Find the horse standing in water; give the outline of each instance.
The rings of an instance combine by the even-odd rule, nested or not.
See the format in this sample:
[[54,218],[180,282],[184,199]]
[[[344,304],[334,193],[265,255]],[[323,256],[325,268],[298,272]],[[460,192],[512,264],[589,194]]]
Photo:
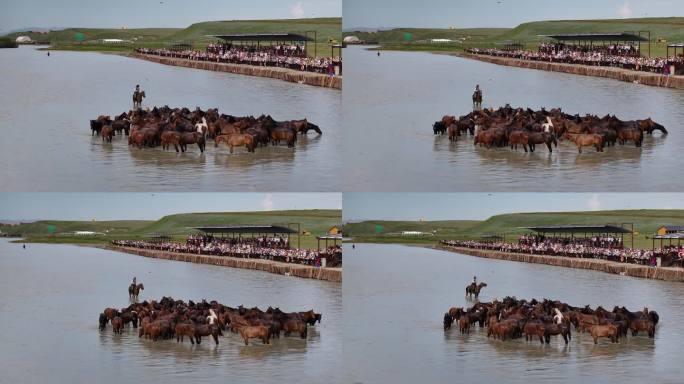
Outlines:
[[138,91],[136,90],[133,94],[133,109],[137,109],[141,108],[141,105],[144,97],[145,98],[146,97],[145,92],[146,91]]
[[478,111],[482,109],[482,99],[483,99],[482,95],[482,91],[478,88],[474,91],[472,98],[473,104],[473,109],[474,111]]
[[475,299],[478,299],[479,294],[482,288],[487,286],[487,284],[483,282],[477,284],[474,282],[472,283],[466,287],[466,296],[470,297],[474,296]]
[[132,283],[129,287],[128,290],[129,294],[129,298],[137,300],[139,294],[141,290],[144,290],[144,286],[142,283],[136,284]]

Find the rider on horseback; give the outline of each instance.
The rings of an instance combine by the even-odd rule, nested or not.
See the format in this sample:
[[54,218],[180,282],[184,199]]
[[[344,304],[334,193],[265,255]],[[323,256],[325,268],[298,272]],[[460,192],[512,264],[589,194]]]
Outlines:
[[134,275],[132,283],[132,285],[134,285],[135,287],[137,279]]
[[473,98],[473,109],[476,110],[480,110],[482,106],[482,92],[479,86],[479,84],[477,84],[474,91]]

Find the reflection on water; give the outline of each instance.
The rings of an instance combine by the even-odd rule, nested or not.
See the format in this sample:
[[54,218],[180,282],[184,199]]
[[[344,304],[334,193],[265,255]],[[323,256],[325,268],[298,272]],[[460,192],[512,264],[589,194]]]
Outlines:
[[[17,49],[0,50],[0,70],[3,74],[3,87],[0,93],[0,123],[4,136],[0,144],[0,176],[3,190],[59,191],[218,190],[338,191],[342,189],[338,175],[341,170],[341,91],[289,83],[278,80],[167,66],[117,55],[76,52],[56,52],[49,57],[31,47],[24,46]],[[254,115],[269,114],[278,120],[306,118],[322,127],[323,135],[312,133],[298,140],[294,149],[285,147],[260,147],[255,154],[247,154],[242,147],[230,156],[227,147],[214,148],[210,141],[203,156],[195,145],[185,154],[148,148],[128,148],[126,136],[116,136],[112,143],[105,143],[98,137],[90,137],[89,120],[101,114],[117,115],[130,108],[130,93],[138,82],[148,94],[143,105],[198,106],[204,109],[218,107],[220,112],[235,115]]]
[[[368,383],[383,382],[450,382],[457,378],[459,382],[581,382],[588,379],[592,382],[630,382],[646,374],[652,382],[680,382],[684,370],[678,362],[681,340],[684,336],[684,328],[679,319],[684,299],[684,284],[623,277],[591,271],[485,259],[430,249],[393,245],[358,244],[355,249],[345,247],[344,305],[345,309],[344,342],[344,364],[348,367],[347,381]],[[611,344],[603,340],[596,346],[590,336],[573,332],[571,342],[566,346],[560,337],[552,338],[549,345],[540,345],[538,340],[526,343],[523,339],[504,342],[487,338],[485,329],[474,328],[469,335],[461,335],[456,327],[445,333],[442,328],[442,316],[450,306],[471,306],[474,302],[464,298],[464,289],[474,275],[488,284],[479,296],[484,302],[509,295],[521,298],[554,298],[576,305],[602,305],[608,309],[618,304],[637,310],[647,306],[662,316],[654,340],[643,336],[629,337],[618,344]]]
[[[684,91],[636,85],[613,80],[501,66],[444,55],[403,52],[386,52],[380,57],[360,47],[350,47],[345,51],[346,73],[343,93],[345,186],[350,191],[480,191],[484,190],[607,191],[677,191],[684,188],[684,179],[670,177],[679,172],[677,159],[684,144]],[[580,155],[574,145],[564,140],[551,154],[541,145],[535,153],[514,152],[507,148],[487,150],[473,145],[472,136],[461,137],[454,144],[445,136],[434,137],[431,124],[445,115],[464,115],[472,109],[471,94],[477,83],[484,89],[484,107],[510,105],[536,108],[560,107],[569,113],[605,115],[609,113],[626,120],[650,117],[666,126],[671,134],[647,136],[641,149],[627,145],[608,148],[601,154],[587,149]]]
[[[127,254],[77,246],[28,244],[26,251],[4,239],[0,243],[0,321],[4,329],[0,336],[0,359],[3,363],[2,382],[205,382],[257,382],[295,381],[316,382],[324,375],[329,382],[340,382],[342,295],[340,284],[281,276],[262,272],[150,259]],[[105,306],[122,307],[129,305],[127,287],[133,275],[146,285],[140,300],[168,295],[185,300],[216,299],[230,306],[278,306],[287,311],[314,309],[323,314],[322,323],[309,330],[307,341],[292,337],[273,339],[268,346],[256,341],[246,347],[239,336],[226,331],[216,347],[209,337],[193,347],[186,338],[185,343],[139,339],[137,331],[127,326],[122,335],[113,335],[110,324],[104,332],[98,332],[97,316]]]

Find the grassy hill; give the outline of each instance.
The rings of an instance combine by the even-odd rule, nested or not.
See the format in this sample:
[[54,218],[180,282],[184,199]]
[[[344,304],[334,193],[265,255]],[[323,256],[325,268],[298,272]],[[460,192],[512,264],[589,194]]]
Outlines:
[[[611,211],[564,212],[550,213],[521,213],[497,215],[483,221],[428,221],[424,222],[406,221],[368,221],[346,224],[342,227],[345,235],[352,237],[354,242],[407,243],[431,244],[443,239],[479,239],[484,235],[490,234],[505,235],[507,241],[516,241],[519,235],[530,232],[525,226],[583,224],[588,225],[634,223],[635,233],[635,247],[650,248],[652,244],[650,237],[659,226],[668,224],[675,225],[684,225],[684,210],[618,210]],[[401,236],[400,231],[420,231],[427,234],[420,236]],[[378,224],[383,230],[378,231]]]
[[0,48],[17,48],[18,46],[15,40],[8,38],[4,37],[0,37]]
[[[226,213],[220,212],[177,214],[163,217],[156,221],[70,221],[44,220],[16,225],[0,225],[0,230],[4,233],[20,234],[29,242],[88,243],[105,243],[115,239],[144,239],[151,233],[162,233],[170,235],[179,240],[184,239],[188,234],[199,232],[193,227],[204,226],[251,224],[261,224],[265,225],[276,224],[301,223],[301,231],[311,233],[301,237],[301,246],[307,248],[316,248],[316,236],[324,234],[330,227],[341,224],[341,210],[294,210],[292,211],[243,212]],[[91,231],[99,233],[94,236],[74,236],[73,231]],[[53,233],[49,234],[52,227]]]
[[[211,21],[196,23],[184,28],[105,29],[83,28],[69,28],[57,31],[50,31],[46,33],[28,31],[11,33],[5,36],[14,39],[21,35],[29,36],[32,40],[50,42],[52,49],[95,50],[100,51],[122,51],[129,50],[135,47],[146,47],[155,48],[169,46],[174,43],[193,43],[195,48],[202,49],[209,43],[218,40],[209,35],[224,34],[267,33],[298,33],[303,34],[307,31],[316,31],[316,40],[319,55],[324,54],[329,54],[330,50],[328,42],[328,38],[341,39],[341,18],[311,18],[309,19],[249,20]],[[101,39],[119,39],[133,41],[129,44],[104,44],[97,41]],[[310,37],[315,37],[310,33]]]
[[[546,39],[543,35],[567,33],[600,33],[636,31],[651,31],[651,54],[655,56],[665,55],[666,43],[656,43],[657,38],[662,38],[670,42],[684,42],[684,17],[672,17],[670,18],[646,18],[624,19],[539,21],[524,23],[512,29],[491,28],[463,29],[411,29],[399,28],[390,30],[374,32],[362,32],[354,31],[344,32],[345,36],[351,35],[358,36],[361,40],[379,42],[383,49],[441,51],[457,51],[470,47],[495,47],[497,43],[508,41],[519,41],[525,44],[527,49],[535,49],[539,42]],[[433,44],[426,41],[435,38],[461,39],[462,43]],[[411,42],[405,42],[405,33],[410,33],[412,37]],[[645,46],[642,52],[647,53]]]

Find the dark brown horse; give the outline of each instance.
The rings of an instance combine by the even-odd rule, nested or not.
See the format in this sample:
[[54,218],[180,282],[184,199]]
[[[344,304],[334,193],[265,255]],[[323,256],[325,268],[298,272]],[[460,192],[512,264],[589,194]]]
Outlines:
[[466,296],[469,297],[473,297],[473,295],[475,299],[477,299],[482,288],[487,286],[487,284],[483,282],[477,284],[474,282],[472,283],[466,287]]
[[129,298],[132,299],[137,300],[140,292],[142,290],[144,290],[144,286],[141,282],[137,284],[131,284],[128,289],[129,294]]
[[205,136],[198,132],[185,132],[181,134],[180,143],[181,151],[184,152],[187,150],[187,144],[197,144],[202,154],[204,152],[206,144]]

